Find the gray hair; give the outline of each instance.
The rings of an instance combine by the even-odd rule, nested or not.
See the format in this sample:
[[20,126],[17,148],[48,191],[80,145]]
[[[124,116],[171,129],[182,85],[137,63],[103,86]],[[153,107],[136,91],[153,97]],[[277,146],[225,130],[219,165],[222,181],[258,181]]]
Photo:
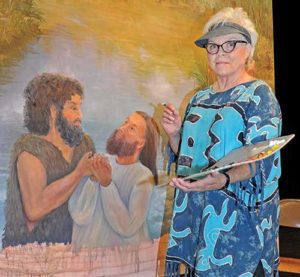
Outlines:
[[252,61],[258,37],[258,33],[257,32],[254,24],[245,11],[240,7],[234,8],[230,7],[226,7],[211,17],[204,27],[203,32],[207,33],[210,28],[214,25],[222,23],[229,22],[235,23],[243,27],[249,32],[251,39],[251,52],[249,57]]

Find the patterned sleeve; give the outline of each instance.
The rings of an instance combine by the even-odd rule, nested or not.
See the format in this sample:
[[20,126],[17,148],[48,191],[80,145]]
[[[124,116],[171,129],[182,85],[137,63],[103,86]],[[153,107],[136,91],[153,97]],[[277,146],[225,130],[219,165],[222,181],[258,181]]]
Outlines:
[[[251,144],[255,144],[261,141],[267,140],[276,137],[280,136],[281,132],[282,119],[280,107],[275,96],[270,87],[264,84],[257,87],[254,92],[251,96],[249,105],[246,111],[246,116],[247,120],[246,124],[245,141],[245,145]],[[267,181],[271,181],[275,178],[278,179],[280,175],[280,155],[279,151],[268,158],[264,159],[260,164],[264,169],[264,173]]]

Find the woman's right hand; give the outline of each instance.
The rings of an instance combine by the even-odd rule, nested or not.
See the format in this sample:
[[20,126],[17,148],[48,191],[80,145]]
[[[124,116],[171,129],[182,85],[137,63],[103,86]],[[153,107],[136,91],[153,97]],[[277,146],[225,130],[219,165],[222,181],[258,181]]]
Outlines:
[[161,122],[163,128],[168,136],[171,137],[178,134],[179,131],[182,123],[181,120],[181,118],[178,112],[172,104],[168,103],[169,104],[166,104],[163,114]]

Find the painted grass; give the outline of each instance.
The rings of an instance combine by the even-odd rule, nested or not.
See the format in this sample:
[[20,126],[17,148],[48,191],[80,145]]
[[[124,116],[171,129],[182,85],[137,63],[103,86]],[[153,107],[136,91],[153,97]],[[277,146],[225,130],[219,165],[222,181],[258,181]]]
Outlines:
[[[99,48],[99,52],[107,55],[120,54],[131,62],[136,74],[141,78],[145,78],[154,72],[162,72],[169,81],[176,81],[179,71],[189,78],[195,78],[200,87],[206,86],[212,81],[212,77],[208,70],[205,51],[194,46],[194,40],[201,35],[204,24],[210,16],[224,6],[241,6],[245,9],[256,24],[260,37],[255,55],[256,63],[256,69],[255,74],[258,78],[262,78],[274,87],[274,70],[272,14],[272,5],[271,0],[237,0],[233,1],[227,0],[167,0],[163,1],[149,0],[140,1],[136,0],[124,1],[62,0],[0,0],[0,62],[18,47],[25,48],[27,42],[41,31],[46,34],[52,32],[62,25],[79,45],[83,40],[95,40]],[[44,48],[51,47],[51,42]]]
[[0,66],[5,59],[9,57],[11,53],[14,53],[16,48],[23,45],[23,48],[27,41],[34,36],[40,33],[39,26],[42,20],[41,14],[34,0],[0,0]]

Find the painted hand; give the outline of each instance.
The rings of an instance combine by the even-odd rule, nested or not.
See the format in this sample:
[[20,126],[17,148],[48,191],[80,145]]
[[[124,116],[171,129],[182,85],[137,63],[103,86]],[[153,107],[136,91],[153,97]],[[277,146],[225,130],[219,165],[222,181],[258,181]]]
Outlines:
[[92,175],[91,167],[92,163],[92,158],[93,154],[92,152],[88,152],[83,155],[83,156],[80,160],[75,170],[77,170],[83,178],[83,176],[88,176]]
[[95,154],[92,159],[92,161],[91,170],[94,177],[100,184],[101,185],[106,187],[107,186],[111,183],[112,179],[112,171],[110,163],[109,164],[108,158],[100,154]]

